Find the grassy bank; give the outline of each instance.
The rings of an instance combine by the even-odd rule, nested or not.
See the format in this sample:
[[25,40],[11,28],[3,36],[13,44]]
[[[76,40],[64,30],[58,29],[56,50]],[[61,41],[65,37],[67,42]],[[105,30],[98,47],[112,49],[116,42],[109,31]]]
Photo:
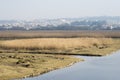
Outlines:
[[17,78],[28,77],[32,77],[36,75],[42,74],[47,72],[53,70],[60,68],[65,67],[72,63],[74,63],[80,61],[80,59],[78,59],[71,57],[73,58],[66,56],[54,55],[36,54],[32,55],[34,54],[28,54],[20,53],[22,54],[14,53],[0,53],[0,80],[11,80]]

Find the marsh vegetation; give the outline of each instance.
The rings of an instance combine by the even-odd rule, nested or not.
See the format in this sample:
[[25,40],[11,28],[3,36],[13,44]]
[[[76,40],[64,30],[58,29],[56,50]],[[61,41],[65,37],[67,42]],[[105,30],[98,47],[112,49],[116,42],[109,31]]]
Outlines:
[[18,78],[32,77],[38,75],[48,72],[52,70],[54,70],[60,68],[65,67],[70,64],[73,63],[77,62],[83,60],[81,59],[77,59],[72,57],[57,55],[58,56],[54,55],[50,55],[46,54],[48,55],[42,54],[36,54],[20,53],[21,54],[15,53],[0,53],[0,80],[10,80]]
[[91,49],[100,50],[106,49],[110,48],[113,43],[114,45],[114,41],[110,38],[39,38],[35,39],[35,38],[33,39],[21,39],[11,40],[1,41],[0,44],[1,50],[2,48],[1,52],[5,52],[3,51],[5,50],[9,52],[33,52],[34,54],[34,52],[49,53],[47,52],[52,53],[56,53],[63,54],[61,53],[72,54],[82,54],[86,52],[88,53],[85,54],[93,54],[106,55],[101,53],[102,54],[97,53],[97,54],[93,52],[94,53],[90,52],[92,53],[89,52]]
[[88,31],[88,33],[86,33],[86,31],[46,31],[27,31],[6,31],[4,32],[0,32],[0,77],[1,80],[6,80],[13,79],[17,78],[30,77],[48,72],[49,71],[57,69],[63,67],[67,66],[72,63],[78,62],[79,61],[83,61],[83,59],[77,59],[73,57],[69,56],[72,55],[77,55],[96,56],[104,56],[112,53],[112,52],[117,50],[120,49],[120,41],[119,36],[120,38],[119,31],[114,32],[108,31],[107,32],[103,31]]

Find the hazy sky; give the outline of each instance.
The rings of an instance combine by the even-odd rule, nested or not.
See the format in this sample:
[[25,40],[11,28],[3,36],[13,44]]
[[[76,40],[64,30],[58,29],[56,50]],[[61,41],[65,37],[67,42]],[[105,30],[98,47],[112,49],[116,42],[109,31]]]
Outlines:
[[92,16],[105,16],[103,15],[112,16],[120,16],[120,0],[0,0],[0,19],[27,19],[27,20],[31,19],[48,18],[66,18],[71,17],[71,18],[75,17]]

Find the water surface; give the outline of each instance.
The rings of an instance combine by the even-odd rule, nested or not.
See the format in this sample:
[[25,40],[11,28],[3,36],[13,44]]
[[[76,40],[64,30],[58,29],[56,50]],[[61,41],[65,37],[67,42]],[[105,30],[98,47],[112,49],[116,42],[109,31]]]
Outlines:
[[55,70],[50,72],[36,77],[23,79],[21,80],[120,80],[120,51],[118,51],[109,56],[101,57],[90,57],[76,56],[79,58],[84,58],[85,60],[84,62],[80,62],[73,65],[72,66],[61,69]]

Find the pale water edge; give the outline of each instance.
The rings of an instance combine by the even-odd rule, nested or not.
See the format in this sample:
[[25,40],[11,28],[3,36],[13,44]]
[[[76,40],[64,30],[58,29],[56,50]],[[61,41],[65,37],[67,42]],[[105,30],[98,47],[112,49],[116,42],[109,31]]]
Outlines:
[[76,56],[79,58],[83,58],[86,60],[83,62],[79,62],[69,67],[68,67],[61,69],[55,70],[39,76],[30,78],[22,79],[23,80],[120,80],[120,51],[116,51],[118,52],[114,52],[112,55],[101,57],[90,57],[80,56]]

